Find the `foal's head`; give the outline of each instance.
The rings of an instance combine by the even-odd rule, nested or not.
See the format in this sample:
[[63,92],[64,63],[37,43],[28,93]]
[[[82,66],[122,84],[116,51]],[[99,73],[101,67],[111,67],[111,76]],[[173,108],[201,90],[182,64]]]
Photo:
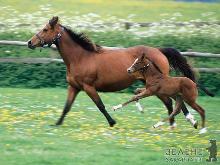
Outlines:
[[37,47],[42,47],[46,45],[50,46],[60,38],[61,36],[62,30],[63,32],[63,27],[58,24],[58,17],[54,17],[44,26],[45,27],[41,30],[28,41],[28,47],[32,49],[36,48]]
[[127,71],[129,74],[134,73],[138,71],[144,70],[148,68],[150,64],[150,60],[146,57],[144,53],[143,53],[141,57],[136,59],[132,65],[127,69]]

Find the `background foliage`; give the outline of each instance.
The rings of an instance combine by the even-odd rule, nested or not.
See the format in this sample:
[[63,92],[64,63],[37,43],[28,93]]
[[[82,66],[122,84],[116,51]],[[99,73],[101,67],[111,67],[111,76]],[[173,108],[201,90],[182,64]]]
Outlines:
[[[194,51],[207,52],[218,53],[220,49],[220,38],[215,38],[207,36],[187,36],[183,37],[173,36],[158,36],[137,38],[133,35],[128,33],[118,32],[107,32],[97,33],[88,32],[88,34],[92,40],[99,44],[107,46],[111,46],[126,47],[142,44],[157,47],[173,47],[181,51],[188,51],[186,50]],[[66,87],[65,74],[66,76],[65,68],[64,64],[58,64],[54,63],[48,64],[20,64],[4,63],[0,63],[0,86],[21,87],[35,88],[48,87]],[[25,47],[0,46],[0,57],[43,57],[60,58],[58,52],[48,49],[43,49],[40,53],[40,49],[32,50],[28,49]],[[217,94],[220,94],[220,73],[201,73],[200,75],[197,73],[200,82],[212,90]],[[220,61],[213,58],[188,58],[189,63],[195,67],[220,67]],[[1,39],[8,39],[15,40],[17,39],[15,35],[8,33],[0,34]],[[131,92],[137,87],[141,86],[141,82],[137,82],[132,86],[128,89],[124,90],[124,92]],[[28,40],[32,34],[20,33],[20,40],[23,41]]]
[[[57,0],[51,1],[23,1],[19,3],[15,1],[1,1],[1,8],[0,21],[2,26],[0,28],[0,40],[14,40],[27,41],[33,35],[56,13],[60,18],[62,24],[70,26],[76,31],[86,32],[91,39],[98,44],[106,46],[121,47],[127,47],[141,44],[156,47],[173,47],[181,51],[192,51],[216,53],[220,53],[220,25],[218,24],[220,17],[219,3],[202,3],[196,2],[190,3],[170,1],[150,1],[152,0],[136,1],[124,0],[119,2],[115,1],[91,0],[82,0],[68,1],[68,3],[63,3]],[[0,86],[37,88],[46,87],[66,87],[65,74],[65,68],[63,64],[40,64],[36,65],[24,64],[6,64],[0,63]],[[0,57],[46,57],[59,58],[59,54],[49,49],[45,49],[41,52],[37,49],[32,51],[26,47],[9,46],[5,46],[0,45]],[[199,81],[204,84],[219,94],[219,74],[206,74],[202,73],[197,77],[200,77]],[[220,60],[204,58],[188,58],[188,61],[195,67],[220,67]],[[130,30],[125,30],[124,25],[126,21],[131,22],[154,22],[153,26],[142,28],[135,24]],[[213,24],[208,26],[194,26],[199,22],[208,22]],[[141,84],[137,83],[124,91],[131,91]],[[178,22],[183,22],[187,25],[182,27],[174,24]],[[29,7],[24,11],[24,4]],[[106,26],[106,23],[111,25],[111,27]],[[156,23],[161,21],[163,25]],[[99,26],[94,25],[99,23]]]

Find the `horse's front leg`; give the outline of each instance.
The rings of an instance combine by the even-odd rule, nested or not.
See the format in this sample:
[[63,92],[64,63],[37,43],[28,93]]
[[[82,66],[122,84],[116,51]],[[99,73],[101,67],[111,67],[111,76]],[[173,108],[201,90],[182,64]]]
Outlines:
[[93,101],[96,105],[106,118],[111,128],[112,127],[116,124],[116,121],[113,119],[112,118],[108,113],[106,110],[104,105],[102,101],[95,88],[95,87],[92,86],[87,84],[84,84],[83,87],[84,90],[87,94]]
[[56,123],[56,125],[60,125],[62,124],[65,117],[70,110],[73,102],[74,102],[74,101],[76,97],[79,92],[79,90],[71,86],[69,86],[68,89],[68,93],[66,103],[64,107],[63,111],[59,119]]
[[142,92],[134,96],[128,101],[122,104],[116,105],[118,106],[113,106],[113,110],[116,110],[125,106],[132,102],[137,101],[145,97],[151,96],[152,94],[150,90],[148,89],[144,89],[146,90],[142,90]]

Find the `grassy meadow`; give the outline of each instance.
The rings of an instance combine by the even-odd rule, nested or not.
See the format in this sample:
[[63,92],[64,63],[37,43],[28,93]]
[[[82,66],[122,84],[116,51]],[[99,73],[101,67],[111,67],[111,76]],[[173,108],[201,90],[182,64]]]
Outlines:
[[[24,0],[19,2],[12,0],[7,1],[1,1],[2,7],[7,6],[12,6],[17,12],[17,14],[34,13],[40,10],[47,11],[48,8],[51,8],[53,12],[47,12],[50,14],[57,14],[69,16],[69,17],[77,15],[86,15],[89,13],[95,13],[101,16],[100,20],[101,19],[105,19],[110,17],[108,16],[113,16],[124,19],[130,15],[134,17],[134,21],[143,22],[154,21],[152,22],[159,21],[162,19],[168,19],[172,16],[179,15],[175,13],[181,13],[185,16],[179,18],[179,21],[186,21],[198,19],[202,19],[208,21],[209,19],[208,15],[213,15],[210,13],[215,12],[216,19],[220,20],[220,12],[219,10],[220,4],[212,3],[201,3],[197,2],[191,3],[177,2],[170,0],[123,0],[119,1],[115,0],[108,1],[102,0],[73,0],[66,3],[60,0],[52,0],[54,1],[44,0],[35,1],[33,0]],[[24,5],[27,6],[24,13]],[[3,15],[7,18],[11,15]],[[203,14],[209,12],[209,14]]]
[[[176,119],[178,127],[174,130],[170,130],[167,124],[159,129],[153,129],[152,125],[162,118],[168,116],[164,107],[157,98],[152,97],[142,100],[141,103],[145,110],[144,114],[139,113],[133,103],[121,110],[115,112],[111,110],[112,106],[121,103],[132,96],[127,94],[104,93],[100,93],[107,109],[117,122],[116,126],[112,128],[108,126],[107,122],[86,94],[82,93],[78,96],[72,109],[66,118],[63,126],[59,127],[51,126],[58,118],[62,110],[66,95],[66,90],[57,88],[43,89],[26,89],[0,88],[0,124],[1,139],[0,142],[0,149],[1,155],[0,160],[1,164],[13,165],[34,164],[32,165],[65,164],[78,164],[76,165],[91,164],[109,165],[112,164],[134,164],[138,165],[149,164],[167,164],[164,157],[165,149],[170,147],[183,148],[203,148],[203,161],[199,163],[192,162],[186,164],[205,164],[205,160],[209,153],[204,150],[209,146],[209,139],[216,139],[219,145],[220,138],[219,136],[220,128],[218,106],[220,106],[219,97],[214,98],[206,97],[199,97],[198,103],[206,109],[208,133],[201,135],[189,124],[181,113]],[[199,121],[200,121],[199,115],[191,111]]]
[[[220,146],[220,115],[218,107],[220,106],[220,74],[201,73],[199,81],[219,96],[212,98],[203,95],[198,98],[198,103],[206,109],[208,133],[201,135],[187,122],[182,114],[176,116],[177,128],[171,131],[168,124],[158,129],[153,129],[152,125],[167,115],[167,111],[158,98],[152,97],[141,100],[145,113],[139,113],[133,103],[121,110],[114,112],[110,108],[131,98],[131,93],[99,93],[108,111],[117,122],[116,126],[112,128],[109,127],[106,120],[86,94],[81,92],[75,102],[63,125],[59,127],[52,126],[61,114],[66,97],[65,66],[61,64],[22,64],[0,63],[0,154],[0,165],[88,165],[139,165],[172,164],[167,162],[165,153],[168,148],[181,149],[202,149],[202,160],[198,162],[187,162],[183,164],[205,164],[209,154],[205,149],[210,146],[209,139],[216,139],[218,147]],[[55,0],[51,1],[47,0],[24,0],[20,1],[14,0],[0,1],[0,40],[13,40],[26,41],[40,29],[53,15],[59,15],[61,24],[69,26],[76,32],[86,32],[91,39],[98,44],[106,46],[128,47],[142,44],[157,47],[173,47],[181,51],[192,51],[216,53],[220,53],[220,25],[216,23],[220,21],[220,3],[203,3],[195,2],[191,3],[177,2],[170,0],[123,0],[119,1],[113,0],[106,1],[102,0],[75,0],[67,1]],[[0,45],[0,57],[46,57],[59,58],[59,53],[45,48],[41,53],[39,49],[33,50],[24,47]],[[199,58],[187,58],[194,67],[220,67],[220,61],[215,59]],[[152,27],[143,28],[136,25],[125,31],[124,22],[156,22]],[[194,26],[195,22],[212,22],[211,26]],[[184,22],[188,25],[183,27],[175,26],[174,22]],[[189,108],[194,115],[196,119],[200,121],[199,115]],[[164,25],[157,24],[163,22]]]

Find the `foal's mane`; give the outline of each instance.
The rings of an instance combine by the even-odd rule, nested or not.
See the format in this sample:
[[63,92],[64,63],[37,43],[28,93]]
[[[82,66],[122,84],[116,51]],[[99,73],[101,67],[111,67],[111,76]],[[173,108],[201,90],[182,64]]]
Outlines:
[[68,33],[72,40],[78,44],[83,48],[88,51],[92,52],[96,52],[99,53],[101,51],[102,47],[94,43],[83,33],[77,33],[71,30],[70,28],[66,27],[63,26],[64,30]]
[[159,72],[163,74],[162,72],[156,64],[147,57],[145,56],[148,60],[149,62],[150,60],[150,62]]
[[156,69],[161,73],[163,74],[161,70],[159,68],[155,63],[151,61],[151,62]]

